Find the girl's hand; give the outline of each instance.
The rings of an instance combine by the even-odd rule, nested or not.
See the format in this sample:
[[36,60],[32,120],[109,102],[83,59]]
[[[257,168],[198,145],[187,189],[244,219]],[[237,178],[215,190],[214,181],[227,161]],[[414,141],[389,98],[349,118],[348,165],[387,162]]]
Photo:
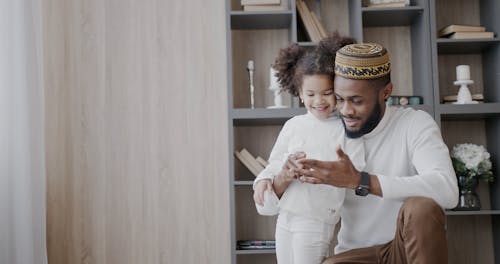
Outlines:
[[264,192],[269,191],[273,192],[272,181],[269,179],[263,179],[258,181],[255,187],[253,197],[255,203],[261,206],[264,206]]
[[276,195],[280,198],[290,183],[294,180],[298,178],[299,174],[294,171],[302,168],[302,165],[297,162],[300,159],[304,159],[307,155],[303,152],[298,152],[289,155],[285,163],[282,168],[282,171],[275,177],[273,185]]

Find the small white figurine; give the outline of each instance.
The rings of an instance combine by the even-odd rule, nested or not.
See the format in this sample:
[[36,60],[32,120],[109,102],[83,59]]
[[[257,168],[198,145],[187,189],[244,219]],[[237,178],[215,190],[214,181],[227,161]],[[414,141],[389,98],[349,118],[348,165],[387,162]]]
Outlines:
[[254,87],[253,80],[254,64],[253,60],[249,60],[247,65],[247,69],[249,74],[250,90],[250,99],[251,109],[253,109],[255,108],[254,103]]
[[274,104],[273,106],[269,106],[266,108],[287,108],[287,106],[283,105],[281,93],[280,92],[281,88],[278,82],[278,79],[276,75],[278,71],[274,70],[271,66],[270,71],[270,83],[269,90],[273,91],[274,95]]
[[456,73],[457,79],[458,80],[454,81],[454,85],[460,86],[457,97],[457,101],[453,103],[456,104],[477,104],[478,102],[472,100],[472,97],[467,85],[475,83],[474,82],[474,81],[470,79],[470,66],[468,65],[458,65],[456,68]]

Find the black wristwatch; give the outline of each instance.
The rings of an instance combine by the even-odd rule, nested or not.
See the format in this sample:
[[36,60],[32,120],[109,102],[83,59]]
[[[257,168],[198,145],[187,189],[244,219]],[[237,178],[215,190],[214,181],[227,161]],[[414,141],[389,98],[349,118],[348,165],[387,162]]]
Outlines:
[[355,190],[355,194],[359,196],[367,196],[370,192],[370,175],[366,172],[362,171],[361,174],[360,182],[358,186]]

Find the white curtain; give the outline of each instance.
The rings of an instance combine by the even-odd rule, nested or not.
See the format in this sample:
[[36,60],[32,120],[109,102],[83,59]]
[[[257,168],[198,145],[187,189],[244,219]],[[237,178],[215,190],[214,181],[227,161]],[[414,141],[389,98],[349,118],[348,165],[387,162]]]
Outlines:
[[41,0],[0,0],[0,264],[47,264],[45,210],[45,166],[44,133],[44,102],[42,17]]

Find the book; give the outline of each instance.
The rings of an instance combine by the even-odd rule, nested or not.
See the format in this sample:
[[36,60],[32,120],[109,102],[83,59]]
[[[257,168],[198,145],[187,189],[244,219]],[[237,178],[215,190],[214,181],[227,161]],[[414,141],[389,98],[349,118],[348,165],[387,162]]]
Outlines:
[[283,0],[282,2],[281,0],[281,4],[263,5],[244,5],[243,7],[243,11],[274,11],[287,10],[289,9],[288,2],[288,1]]
[[265,160],[259,156],[257,157],[256,158],[256,159],[261,165],[265,167],[269,165],[268,161]]
[[[249,5],[273,5],[280,4],[280,2],[281,0],[241,0],[241,4],[242,6]],[[287,0],[282,0],[284,1],[286,1]]]
[[463,25],[453,24],[445,27],[439,30],[438,35],[440,37],[446,36],[455,32],[483,32],[485,31],[485,27],[481,26]]
[[364,6],[369,7],[375,8],[392,7],[400,7],[409,6],[409,1],[407,0],[372,0],[368,1],[364,1]]
[[273,240],[241,240],[237,241],[237,248],[241,250],[250,249],[275,249],[275,241]]
[[312,13],[307,6],[307,4],[302,0],[301,0],[301,4],[303,7],[306,13],[306,17],[307,16],[313,30],[313,34],[315,35],[315,41],[313,42],[318,42],[322,39],[321,34],[312,17],[311,14]]
[[313,21],[311,17],[310,12],[306,4],[301,0],[297,0],[296,5],[297,5],[297,9],[306,30],[307,34],[312,42],[318,42],[321,38],[320,34]]
[[318,30],[320,34],[320,37],[323,38],[327,37],[327,32],[324,27],[315,13],[311,11],[310,13],[315,25]]
[[255,159],[253,155],[251,155],[249,151],[244,148],[240,151],[240,153],[251,165],[254,169],[258,172],[256,176],[264,169],[264,166],[263,166]]
[[275,245],[275,240],[238,240],[237,243],[237,245],[257,245]]
[[453,39],[483,39],[494,38],[494,33],[492,32],[455,32],[451,34],[450,34],[448,38]]
[[244,250],[261,249],[275,249],[275,245],[252,245],[248,246],[238,246],[238,249],[240,250]]
[[252,165],[245,157],[242,156],[240,152],[236,151],[234,151],[234,154],[252,174],[256,177],[257,177],[260,172],[255,168]]
[[306,31],[307,36],[309,37],[310,41],[313,41],[314,36],[313,35],[312,25],[311,24],[310,25],[305,12],[302,5],[301,4],[301,0],[297,0],[296,3],[296,8],[303,24]]

